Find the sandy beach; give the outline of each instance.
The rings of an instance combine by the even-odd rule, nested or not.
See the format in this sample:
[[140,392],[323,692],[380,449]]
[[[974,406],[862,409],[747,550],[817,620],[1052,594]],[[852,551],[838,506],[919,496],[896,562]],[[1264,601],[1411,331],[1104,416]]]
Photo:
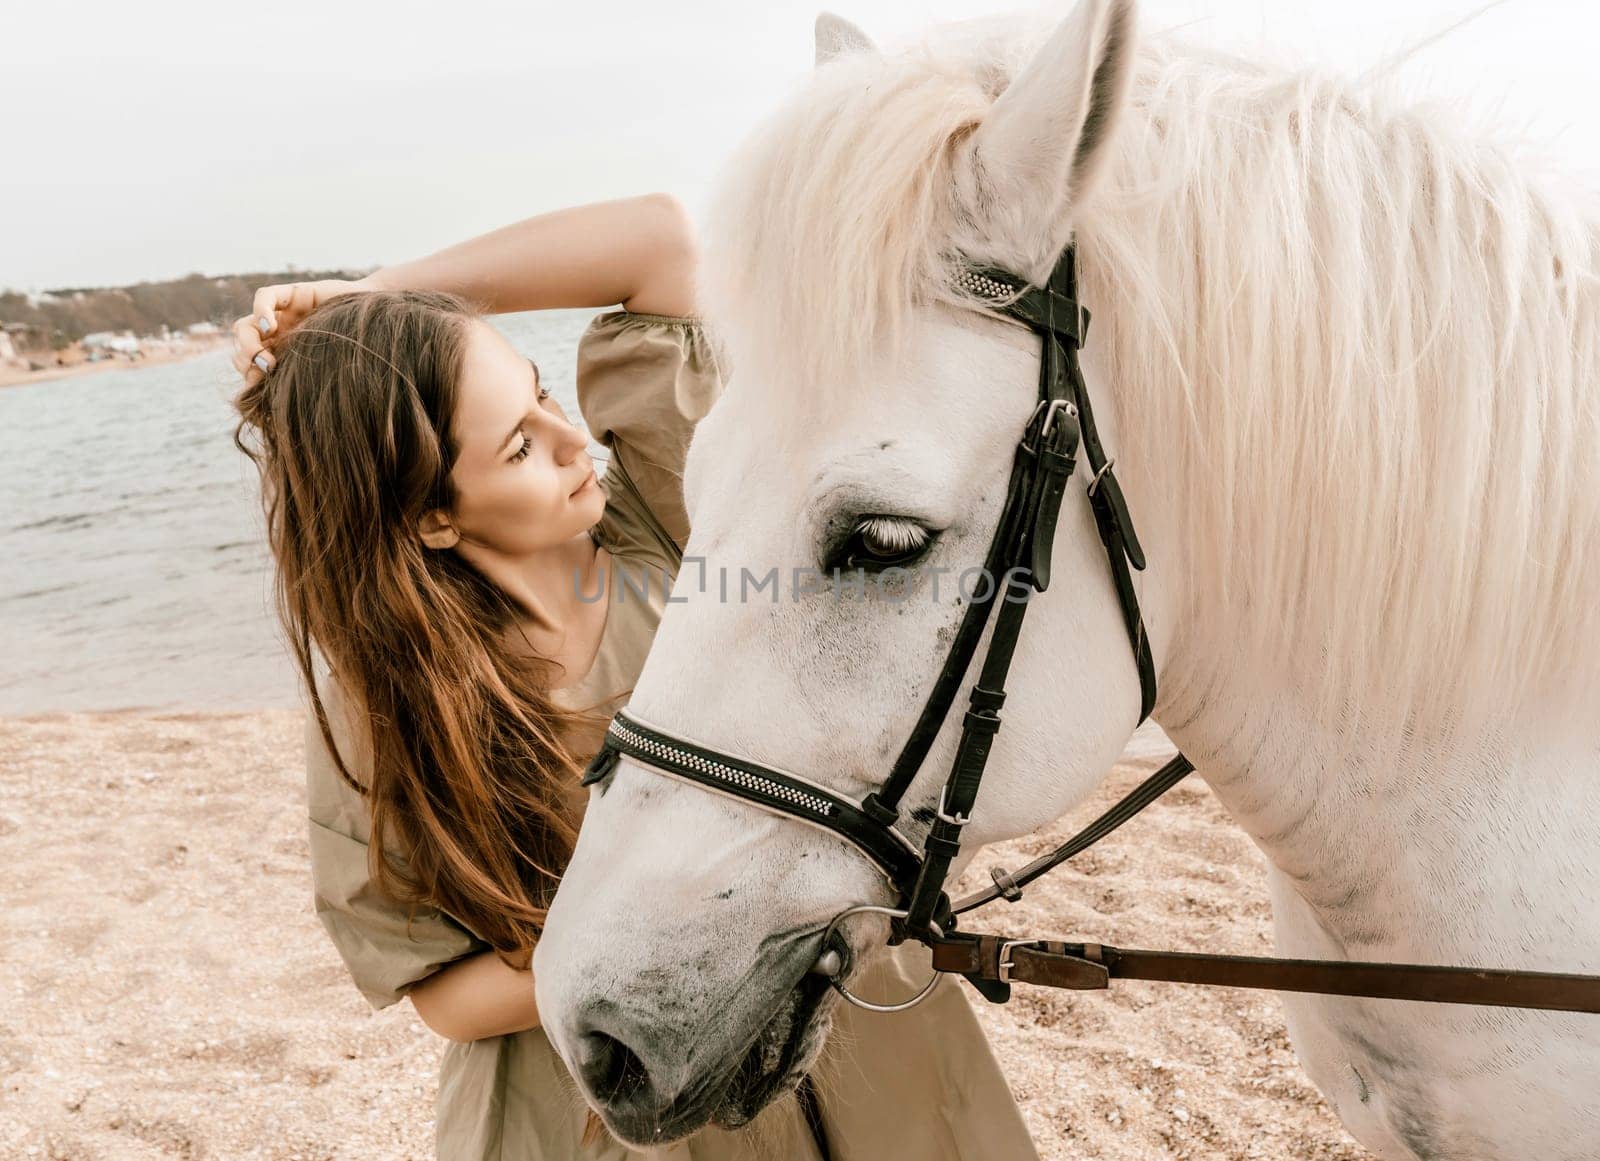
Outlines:
[[[136,359],[123,355],[117,355],[92,362],[82,359],[63,366],[49,365],[40,370],[29,370],[25,365],[0,363],[0,388],[17,386],[115,370],[132,370],[166,364],[183,362],[228,347],[232,340],[226,336],[191,338],[181,345],[166,347],[152,346]],[[34,354],[33,359],[46,362],[53,356]]]
[[[391,1159],[431,1157],[434,1078],[440,1045],[404,1004],[373,1014],[351,984],[311,910],[297,710],[230,715],[74,714],[0,721],[0,1128],[0,1158],[113,1161],[166,1158]],[[1345,1134],[1293,1060],[1274,995],[1120,982],[1107,994],[1052,993],[1020,987],[1010,1006],[979,1008],[1044,1157],[1051,1161],[1260,1158],[1275,1161],[1350,1161],[1367,1156]],[[986,923],[989,929],[1101,939],[1125,945],[1262,953],[1271,945],[1260,855],[1193,778],[1113,838]],[[1055,842],[1056,829],[981,854],[969,879],[985,881],[990,862],[1013,866]],[[1058,832],[1066,833],[1149,770],[1132,763]]]

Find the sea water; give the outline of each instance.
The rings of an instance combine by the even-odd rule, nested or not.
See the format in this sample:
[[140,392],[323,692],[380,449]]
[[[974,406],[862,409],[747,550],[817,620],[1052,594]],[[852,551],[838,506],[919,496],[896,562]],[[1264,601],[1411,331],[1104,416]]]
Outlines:
[[[0,389],[0,714],[103,710],[230,710],[299,705],[298,681],[271,605],[271,572],[254,466],[234,447],[232,398],[242,384],[225,351],[184,362],[103,372]],[[578,419],[573,380],[577,340],[594,311],[548,311],[494,317],[491,321],[534,361],[571,418]]]

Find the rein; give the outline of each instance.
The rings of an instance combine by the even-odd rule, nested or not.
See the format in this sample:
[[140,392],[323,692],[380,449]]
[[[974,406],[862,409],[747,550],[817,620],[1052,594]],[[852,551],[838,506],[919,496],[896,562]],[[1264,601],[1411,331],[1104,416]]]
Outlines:
[[[1102,989],[1118,978],[1367,997],[1600,1013],[1600,976],[1423,965],[1284,959],[1122,949],[1100,944],[1017,939],[958,931],[958,917],[999,898],[1015,902],[1025,886],[1117,829],[1195,769],[1181,753],[1070,840],[1013,874],[994,867],[992,886],[952,903],[944,888],[971,816],[1005,700],[1005,682],[1027,606],[1050,582],[1050,557],[1060,505],[1081,451],[1091,475],[1086,491],[1108,561],[1140,682],[1140,723],[1155,705],[1156,677],[1132,576],[1146,561],[1110,458],[1100,443],[1078,357],[1090,315],[1077,301],[1075,248],[1068,245],[1044,286],[1034,287],[1005,270],[969,265],[957,282],[997,312],[1032,328],[1042,339],[1038,402],[1017,445],[1004,507],[983,563],[989,591],[970,600],[948,655],[919,717],[883,784],[858,802],[808,779],[700,745],[618,710],[581,783],[587,787],[606,781],[623,755],[651,770],[819,828],[851,844],[878,867],[900,899],[894,908],[865,904],[842,911],[825,927],[815,968],[848,1002],[875,1011],[903,1010],[928,996],[943,973],[959,974],[990,1002],[1007,1002],[1013,982],[1073,989]],[[914,938],[931,946],[935,976],[919,994],[898,1004],[877,1005],[850,994],[842,980],[848,946],[834,937],[843,920],[862,912],[891,917],[891,944]],[[1002,588],[1007,593],[969,697],[956,754],[921,849],[898,828],[901,802],[948,717]]]

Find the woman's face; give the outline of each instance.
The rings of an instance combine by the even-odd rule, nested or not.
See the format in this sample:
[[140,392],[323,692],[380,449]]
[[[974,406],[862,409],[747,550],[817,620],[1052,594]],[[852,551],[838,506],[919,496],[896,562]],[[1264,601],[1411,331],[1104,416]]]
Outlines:
[[559,403],[540,384],[536,367],[486,322],[471,319],[451,433],[458,454],[450,476],[457,496],[449,518],[462,539],[508,557],[523,557],[566,542],[599,522],[605,506],[604,494],[596,482],[585,430],[569,423]]

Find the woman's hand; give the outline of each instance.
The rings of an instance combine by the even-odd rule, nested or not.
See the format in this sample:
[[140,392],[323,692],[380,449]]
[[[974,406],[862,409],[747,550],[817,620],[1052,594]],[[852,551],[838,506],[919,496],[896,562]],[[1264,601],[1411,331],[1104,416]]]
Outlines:
[[265,349],[264,340],[270,336],[286,334],[317,308],[335,296],[372,289],[366,279],[356,281],[330,280],[284,284],[262,287],[255,292],[251,314],[235,321],[232,328],[235,342],[234,367],[244,376],[247,386],[254,386],[272,365],[273,355]]

